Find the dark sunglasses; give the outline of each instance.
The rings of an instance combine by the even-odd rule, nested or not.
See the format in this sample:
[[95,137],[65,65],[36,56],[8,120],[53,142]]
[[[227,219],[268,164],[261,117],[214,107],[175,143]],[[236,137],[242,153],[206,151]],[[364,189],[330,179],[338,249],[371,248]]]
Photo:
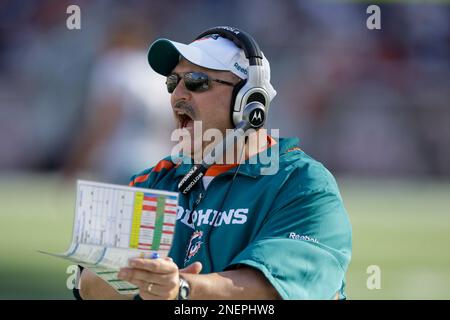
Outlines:
[[212,81],[223,84],[231,86],[236,86],[232,83],[224,80],[210,78],[207,74],[200,72],[187,72],[182,77],[177,74],[172,74],[167,77],[166,83],[167,89],[170,94],[174,91],[178,84],[181,79],[183,79],[185,87],[190,91],[195,92],[203,92],[208,90],[211,86]]

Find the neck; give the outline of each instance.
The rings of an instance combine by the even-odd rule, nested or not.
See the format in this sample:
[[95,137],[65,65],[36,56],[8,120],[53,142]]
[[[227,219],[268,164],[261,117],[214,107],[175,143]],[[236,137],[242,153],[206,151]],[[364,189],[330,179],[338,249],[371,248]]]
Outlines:
[[[222,157],[215,158],[215,164],[226,164],[224,165],[236,164],[240,162],[243,162],[247,159],[267,148],[267,129],[260,129],[256,131],[252,130],[246,132],[246,139],[244,137],[237,142],[235,141],[232,146],[225,150],[225,145],[222,151]],[[212,152],[219,142],[209,145],[202,149],[203,155],[204,155],[203,160],[207,161],[206,156]],[[217,156],[215,152],[213,156]]]

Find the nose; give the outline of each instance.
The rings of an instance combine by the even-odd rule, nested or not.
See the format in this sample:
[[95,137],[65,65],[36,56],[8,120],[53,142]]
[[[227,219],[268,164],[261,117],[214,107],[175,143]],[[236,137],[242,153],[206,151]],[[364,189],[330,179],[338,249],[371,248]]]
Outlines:
[[191,95],[190,91],[186,89],[183,79],[181,79],[178,83],[171,95],[172,102],[173,101],[186,100],[189,100],[191,96]]

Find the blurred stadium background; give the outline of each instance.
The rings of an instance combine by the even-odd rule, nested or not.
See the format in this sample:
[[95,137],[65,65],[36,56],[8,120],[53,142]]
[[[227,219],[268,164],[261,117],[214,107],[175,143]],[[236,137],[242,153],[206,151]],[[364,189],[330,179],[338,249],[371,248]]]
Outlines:
[[[145,66],[145,51],[155,38],[162,37],[187,42],[204,29],[217,25],[235,25],[254,35],[271,63],[273,84],[279,93],[271,106],[269,128],[280,128],[281,136],[299,136],[304,150],[327,166],[337,177],[353,225],[354,241],[353,259],[347,276],[347,292],[350,299],[450,299],[450,49],[449,6],[443,0],[425,4],[420,1],[381,2],[382,30],[367,30],[366,23],[368,2],[236,0],[206,1],[130,1],[124,2],[47,0],[37,1],[5,0],[0,3],[0,299],[73,299],[66,285],[66,269],[70,263],[40,254],[35,250],[64,251],[70,242],[75,200],[75,180],[79,178],[126,184],[130,175],[150,165],[167,152],[171,126],[168,97],[162,79]],[[81,7],[81,30],[68,30],[66,7],[75,3]],[[381,268],[381,290],[369,290],[366,284],[370,264]]]

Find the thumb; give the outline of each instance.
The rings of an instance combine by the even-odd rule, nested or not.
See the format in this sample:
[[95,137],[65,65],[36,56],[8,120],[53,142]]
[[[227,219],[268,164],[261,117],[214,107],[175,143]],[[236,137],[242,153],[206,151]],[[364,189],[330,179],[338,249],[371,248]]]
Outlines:
[[199,274],[202,269],[202,264],[199,262],[195,262],[182,269],[180,269],[181,274],[182,273]]

